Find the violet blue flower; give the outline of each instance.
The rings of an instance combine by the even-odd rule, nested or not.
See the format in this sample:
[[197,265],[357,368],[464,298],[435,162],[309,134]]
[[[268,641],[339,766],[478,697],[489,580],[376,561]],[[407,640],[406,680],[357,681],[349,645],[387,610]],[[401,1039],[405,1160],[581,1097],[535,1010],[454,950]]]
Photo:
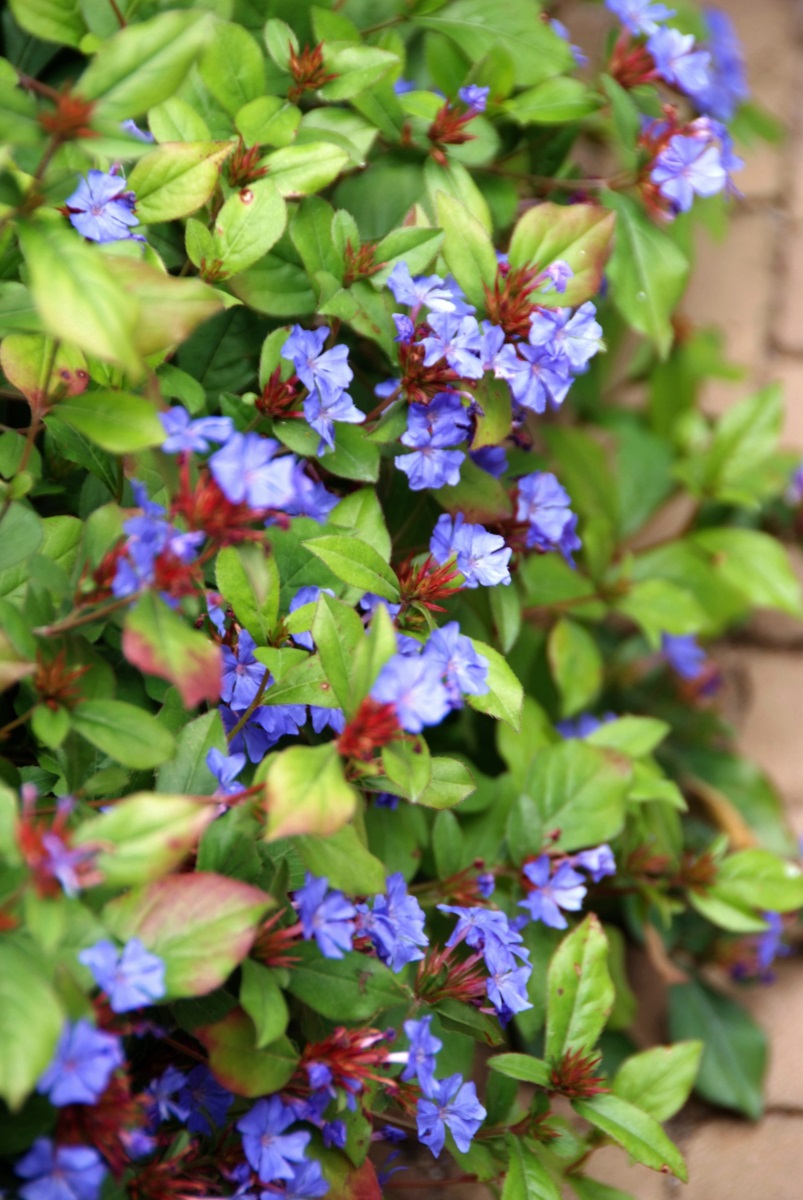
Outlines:
[[383,666],[370,694],[372,698],[382,704],[390,704],[394,706],[399,723],[404,730],[411,733],[420,733],[425,726],[439,724],[450,711],[449,696],[441,680],[437,665],[422,658],[396,654]]
[[471,84],[460,88],[458,92],[459,99],[470,109],[477,113],[483,113],[486,109],[490,88],[481,86],[475,84]]
[[328,881],[325,877],[315,878],[307,871],[304,886],[295,892],[294,902],[301,921],[304,939],[310,940],[314,937],[323,956],[332,959],[341,959],[345,952],[352,949],[357,911],[352,903],[340,892],[328,889]]
[[466,587],[506,585],[511,582],[508,566],[512,552],[501,535],[493,534],[480,525],[466,523],[463,514],[459,513],[453,518],[443,513],[436,523],[430,543],[430,551],[437,562],[442,565],[455,555],[457,568],[463,576]]
[[210,457],[209,466],[214,479],[229,502],[235,504],[246,503],[253,509],[286,509],[296,498],[296,484],[295,477],[297,461],[293,455],[276,456],[281,446],[275,439],[263,437],[256,433],[235,433],[223,447]]
[[164,1071],[161,1076],[153,1080],[145,1091],[146,1109],[151,1130],[158,1128],[159,1124],[172,1118],[182,1121],[186,1120],[190,1111],[178,1100],[177,1095],[185,1085],[187,1076],[176,1068],[171,1066]]
[[244,711],[255,699],[266,675],[268,669],[254,657],[255,641],[246,629],[240,629],[236,651],[226,646],[222,647],[223,666],[221,688],[221,698],[236,711]]
[[226,796],[237,794],[243,791],[243,785],[236,779],[246,765],[246,757],[243,753],[226,755],[214,747],[208,751],[205,762],[208,768],[219,784],[215,795]]
[[80,1145],[55,1145],[50,1137],[37,1137],[28,1153],[16,1163],[14,1169],[18,1176],[29,1181],[17,1190],[21,1200],[98,1200],[107,1170],[99,1153],[94,1148]]
[[[305,705],[260,705],[253,712],[246,723],[231,740],[229,748],[234,754],[246,753],[248,760],[254,763],[260,763],[269,749],[284,736],[297,736],[307,717]],[[242,712],[238,712],[226,705],[221,705],[219,709],[225,730],[230,734],[242,717]]]
[[[320,1163],[316,1160],[308,1160],[300,1163],[294,1167],[292,1174],[288,1177],[284,1190],[276,1200],[316,1200],[327,1195],[330,1190],[330,1184],[323,1175]],[[341,1123],[332,1121],[324,1130],[324,1143],[326,1144],[326,1129]],[[268,1194],[262,1193],[263,1197]]]
[[706,9],[705,16],[708,32],[706,47],[710,52],[712,60],[709,73],[709,85],[694,94],[694,101],[699,109],[723,121],[729,121],[740,104],[749,97],[742,47],[731,19],[726,12],[716,9]]
[[425,915],[417,899],[409,894],[402,873],[396,872],[388,876],[386,883],[387,893],[375,896],[371,910],[365,903],[357,906],[359,932],[366,934],[371,938],[380,960],[397,974],[408,962],[421,960],[424,956],[423,947],[428,946],[428,938],[424,931]]
[[466,311],[467,307],[461,289],[452,281],[445,281],[436,275],[412,277],[409,268],[405,262],[398,262],[386,281],[397,302],[415,309],[425,305],[431,312],[455,313],[459,310]]
[[557,723],[555,727],[564,739],[584,739],[594,732],[604,724],[616,719],[616,715],[612,713],[605,713],[600,718],[588,713],[584,713],[572,719],[566,719]]
[[534,888],[518,905],[528,910],[532,920],[539,920],[551,928],[566,929],[568,924],[561,910],[574,912],[580,910],[587,891],[583,877],[566,862],[561,863],[552,876],[549,855],[543,855],[534,861],[525,864],[523,872]]
[[323,392],[315,390],[303,402],[304,415],[311,428],[320,434],[321,439],[317,448],[317,456],[322,456],[327,448],[335,449],[334,426],[335,421],[353,424],[363,423],[366,415],[358,409],[347,392]]
[[491,946],[496,950],[496,962],[507,961],[510,970],[514,967],[516,958],[527,961],[530,954],[522,944],[522,936],[503,911],[476,906],[468,907],[443,905],[437,905],[439,911],[458,916],[458,921],[446,944],[446,948],[452,948],[464,940],[469,947],[482,952],[485,957]]
[[415,325],[411,318],[407,315],[395,313],[391,315],[397,330],[397,335],[394,339],[395,342],[406,344],[412,343],[415,333]]
[[487,660],[475,650],[470,639],[461,634],[459,623],[454,621],[432,631],[423,652],[423,658],[436,664],[453,708],[461,707],[463,694],[482,695],[489,691]]
[[411,490],[421,490],[456,486],[460,479],[460,468],[466,457],[462,451],[441,449],[431,446],[425,446],[408,454],[396,456],[394,460],[395,466],[407,475]]
[[666,82],[693,96],[704,91],[709,86],[711,57],[707,51],[697,49],[694,36],[683,34],[678,29],[662,27],[649,36],[646,48],[654,59],[657,72]]
[[442,1041],[431,1033],[432,1015],[427,1015],[419,1020],[408,1020],[404,1022],[404,1031],[410,1043],[407,1062],[401,1076],[402,1081],[407,1082],[417,1080],[425,1091],[433,1085],[436,1066],[436,1056],[443,1046]]
[[107,993],[112,1011],[119,1013],[127,1012],[154,1003],[166,995],[164,962],[160,957],[146,950],[141,941],[136,937],[129,940],[121,951],[108,939],[104,939],[77,954],[79,961],[89,968],[98,986]]
[[71,1104],[94,1104],[106,1089],[114,1071],[123,1065],[124,1057],[119,1037],[97,1029],[84,1017],[72,1024],[65,1024],[56,1047],[53,1059],[37,1083],[37,1091],[47,1096],[55,1108]]
[[[528,525],[525,545],[544,551],[560,549],[571,565],[571,550],[579,547],[580,543],[574,534],[576,519],[570,509],[571,498],[552,473],[545,472],[534,472],[519,479],[517,501],[516,520]],[[565,543],[566,535],[574,545]],[[567,544],[568,553],[563,549]]]
[[90,170],[86,178],[80,179],[77,189],[65,202],[71,224],[84,238],[101,243],[132,239],[144,241],[142,237],[131,232],[131,227],[138,225],[139,221],[134,212],[136,195],[125,187],[125,179],[112,173],[107,174],[98,170]]
[[120,130],[145,143],[155,143],[155,136],[150,132],[141,130],[133,119],[129,118],[120,123]]
[[417,448],[431,445],[438,448],[450,447],[465,441],[471,425],[470,417],[459,396],[451,392],[443,392],[434,396],[428,404],[413,403],[409,406],[406,431],[401,436],[401,442],[407,446]]
[[596,847],[582,851],[572,856],[572,865],[587,872],[594,883],[599,883],[604,877],[616,875],[616,864],[614,855],[609,845],[604,843]]
[[617,17],[627,30],[636,36],[654,34],[658,29],[660,23],[675,15],[675,10],[669,8],[662,3],[656,3],[652,0],[605,0],[606,7]]
[[468,1151],[472,1140],[487,1114],[477,1097],[475,1083],[464,1082],[461,1075],[456,1074],[440,1081],[433,1081],[425,1097],[419,1099],[417,1107],[417,1127],[419,1140],[430,1148],[435,1157],[439,1156],[445,1143],[446,1128],[451,1132],[458,1150],[464,1153]]
[[241,1134],[244,1153],[249,1163],[263,1183],[294,1179],[295,1165],[305,1161],[305,1151],[312,1135],[307,1131],[284,1132],[297,1120],[294,1111],[283,1103],[277,1094],[265,1099],[258,1100],[246,1115],[235,1124]]
[[557,259],[544,270],[541,274],[545,282],[544,291],[550,290],[550,286],[559,294],[565,293],[568,283],[574,275],[574,271],[565,260]]
[[723,165],[719,147],[715,143],[678,134],[673,136],[657,156],[650,172],[650,179],[657,185],[662,196],[669,200],[675,213],[690,211],[695,195],[710,197],[724,190],[729,177]]
[[516,347],[506,344],[496,358],[494,369],[496,377],[506,381],[517,404],[540,414],[546,411],[547,401],[557,408],[562,404],[571,386],[572,381],[569,364],[556,357],[541,347],[521,343]]
[[167,436],[161,447],[164,453],[206,453],[210,448],[210,443],[225,443],[235,430],[231,418],[224,416],[215,416],[192,419],[186,409],[181,406],[175,406],[158,415]]
[[431,367],[445,357],[449,366],[462,378],[476,380],[483,376],[483,366],[479,354],[482,348],[480,329],[475,317],[435,312],[428,317],[428,323],[431,333],[420,342],[425,351],[424,366]]
[[220,1084],[207,1066],[202,1063],[194,1067],[187,1076],[185,1082],[178,1095],[178,1104],[187,1111],[186,1126],[189,1132],[212,1135],[217,1128],[222,1126],[234,1098],[231,1092]]
[[510,957],[492,941],[486,947],[484,956],[489,975],[486,985],[487,995],[496,1008],[500,1013],[515,1014],[533,1007],[527,993],[527,984],[533,969],[530,964],[511,965]]
[[476,450],[470,451],[470,457],[473,463],[489,474],[496,478],[501,478],[506,472],[508,468],[508,462],[505,450],[502,446],[486,446]]
[[706,662],[706,653],[698,644],[693,635],[672,635],[664,633],[662,637],[662,654],[671,667],[684,679],[692,681],[700,677],[703,673]]
[[347,388],[353,377],[353,372],[348,365],[348,348],[344,345],[338,345],[324,352],[323,347],[330,333],[329,327],[323,326],[313,330],[306,330],[295,324],[282,348],[281,356],[293,363],[297,375],[310,392],[317,391],[323,396],[330,397],[338,395]]
[[530,324],[529,345],[541,348],[559,362],[565,362],[573,374],[577,375],[585,371],[590,361],[603,347],[602,328],[596,319],[596,306],[588,300],[574,312],[569,308],[536,311],[532,314]]

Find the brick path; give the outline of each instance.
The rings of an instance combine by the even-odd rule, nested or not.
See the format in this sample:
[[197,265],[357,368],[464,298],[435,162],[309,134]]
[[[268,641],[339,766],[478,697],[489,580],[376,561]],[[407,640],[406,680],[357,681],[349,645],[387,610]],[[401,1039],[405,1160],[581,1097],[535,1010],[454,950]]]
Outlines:
[[[747,168],[736,178],[745,198],[736,204],[726,240],[717,243],[701,232],[693,280],[682,312],[698,325],[717,325],[725,332],[727,357],[745,369],[740,383],[712,382],[703,401],[709,412],[716,413],[775,379],[786,385],[785,447],[803,452],[803,0],[706,0],[731,14],[744,45],[753,98],[782,122],[790,133],[782,145],[757,144],[744,153]],[[766,1114],[756,1125],[692,1101],[669,1129],[687,1157],[689,1180],[687,1186],[638,1165],[628,1166],[624,1153],[611,1146],[593,1155],[592,1175],[640,1200],[803,1200],[803,950],[779,965],[775,985],[740,991],[739,996],[770,1035],[771,1047],[766,1086]],[[717,650],[742,751],[765,769],[783,795],[795,834],[803,837],[803,755],[800,751],[803,671],[803,622],[762,612],[746,634]],[[634,954],[629,961],[629,974],[641,1004],[634,1034],[643,1046],[666,1041],[664,989],[645,956]],[[578,42],[591,48],[610,23],[602,10],[565,0],[560,13]],[[464,1200],[488,1200],[487,1189],[462,1185],[447,1189]],[[448,1191],[433,1177],[432,1189],[422,1188],[419,1200],[434,1200]],[[408,1194],[388,1185],[388,1197]],[[796,556],[803,580],[803,553]]]

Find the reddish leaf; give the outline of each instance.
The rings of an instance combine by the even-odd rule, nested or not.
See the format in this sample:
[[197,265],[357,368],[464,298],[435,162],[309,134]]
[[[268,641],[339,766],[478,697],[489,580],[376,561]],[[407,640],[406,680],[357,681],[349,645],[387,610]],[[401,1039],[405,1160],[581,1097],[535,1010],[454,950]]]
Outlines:
[[168,998],[203,995],[221,985],[250,951],[261,919],[273,902],[269,895],[256,887],[212,873],[198,872],[192,874],[170,876],[117,898],[105,906],[103,916],[108,928],[122,940],[137,937],[150,949],[165,961]]
[[344,1172],[327,1172],[331,1185],[328,1195],[328,1200],[382,1200],[382,1193],[374,1164],[367,1158],[359,1168],[350,1167]]
[[78,395],[85,391],[89,381],[84,355],[77,348],[58,344],[54,350],[52,339],[40,334],[11,334],[4,339],[0,348],[0,364],[6,377],[37,407],[49,396]]
[[251,1018],[239,1007],[214,1024],[195,1029],[193,1033],[208,1051],[210,1068],[223,1086],[238,1095],[252,1098],[275,1092],[284,1086],[294,1073],[299,1057],[288,1038],[283,1036],[261,1049],[256,1047],[256,1030]]
[[203,701],[216,702],[220,699],[222,663],[220,648],[198,631],[192,629],[161,600],[148,592],[126,615],[123,636],[123,651],[128,661],[144,672],[166,679],[175,685],[186,707],[191,708]]

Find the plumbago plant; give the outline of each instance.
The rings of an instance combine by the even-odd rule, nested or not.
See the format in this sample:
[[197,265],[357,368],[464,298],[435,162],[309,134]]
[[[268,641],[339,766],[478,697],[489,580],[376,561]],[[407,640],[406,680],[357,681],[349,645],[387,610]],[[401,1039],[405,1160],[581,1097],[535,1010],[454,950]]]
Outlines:
[[[782,546],[763,529],[790,465],[774,451],[782,401],[771,387],[711,422],[696,407],[705,378],[729,373],[713,336],[673,316],[689,274],[691,208],[720,224],[738,160],[726,121],[746,135],[763,121],[748,105],[739,48],[726,17],[644,0],[608,0],[591,63],[535,0],[344,0],[316,5],[230,0],[183,6],[159,0],[11,0],[0,72],[0,359],[6,424],[0,437],[0,1007],[1,1187],[25,1200],[370,1197],[420,1184],[391,1164],[450,1154],[449,1184],[478,1179],[506,1200],[602,1199],[614,1193],[594,1179],[594,1150],[611,1141],[646,1166],[685,1178],[683,1158],[661,1127],[691,1092],[756,1117],[760,1111],[764,1039],[721,982],[727,974],[764,979],[803,889],[795,848],[768,780],[733,752],[717,702],[718,672],[700,645],[764,607],[799,615],[801,599]],[[670,1045],[636,1052],[625,943],[641,945],[670,986]]]

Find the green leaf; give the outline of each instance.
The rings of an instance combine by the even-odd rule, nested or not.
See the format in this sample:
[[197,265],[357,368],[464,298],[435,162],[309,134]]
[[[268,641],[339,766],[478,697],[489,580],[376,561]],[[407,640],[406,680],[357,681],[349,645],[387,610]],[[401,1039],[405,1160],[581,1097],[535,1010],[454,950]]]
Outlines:
[[415,24],[444,33],[454,41],[471,61],[479,61],[497,46],[508,53],[513,64],[516,84],[521,87],[531,86],[548,77],[574,68],[570,47],[558,37],[545,21],[533,20],[530,5],[510,2],[501,4],[494,0],[457,0],[434,12],[418,14],[414,17]]
[[669,988],[669,1023],[672,1040],[699,1039],[703,1044],[703,1053],[696,1085],[696,1089],[702,1097],[712,1103],[741,1112],[754,1121],[761,1116],[763,1108],[762,1084],[767,1062],[767,1036],[740,1005],[699,981],[692,980]]
[[267,145],[283,147],[292,143],[301,120],[301,110],[280,97],[274,96],[262,96],[245,104],[235,115],[235,126],[247,145]]
[[187,11],[171,11],[127,26],[105,42],[76,84],[76,90],[84,99],[98,101],[97,116],[113,122],[135,117],[174,95],[212,32],[209,14]]
[[63,1024],[64,1017],[59,1003],[50,983],[32,957],[6,934],[0,943],[0,1095],[14,1112],[19,1110],[52,1059]]
[[460,824],[452,812],[445,810],[438,813],[433,823],[431,835],[431,845],[438,879],[445,880],[457,874],[465,864],[464,843]]
[[352,710],[350,676],[354,651],[366,635],[361,621],[354,609],[322,592],[318,598],[312,626],[312,636],[324,670],[341,708],[350,716]]
[[200,795],[212,795],[219,785],[206,764],[206,758],[210,750],[214,748],[226,754],[226,740],[219,712],[214,709],[188,722],[177,734],[175,752],[170,761],[163,764],[157,772],[157,790],[161,793]]
[[332,143],[325,141],[317,141],[304,144],[290,145],[277,150],[260,160],[260,166],[268,168],[268,176],[283,197],[309,194],[322,190],[338,176],[349,160],[348,153]]
[[148,111],[148,122],[150,130],[158,143],[204,142],[211,139],[209,128],[204,119],[186,100],[174,96]]
[[504,1053],[490,1058],[487,1063],[489,1068],[509,1078],[543,1087],[548,1087],[550,1080],[550,1067],[545,1061],[526,1054],[512,1053]]
[[135,705],[115,700],[84,700],[72,711],[72,724],[77,733],[110,757],[126,766],[144,770],[157,766],[172,756],[175,746],[173,737],[152,715]]
[[214,35],[205,48],[198,64],[198,71],[205,85],[224,110],[233,116],[247,103],[264,96],[266,77],[264,56],[255,38],[241,25],[219,20],[214,27]]
[[686,1183],[687,1173],[682,1156],[654,1118],[616,1095],[602,1094],[587,1100],[575,1100],[572,1105],[577,1113],[626,1149],[632,1158],[658,1171],[669,1171],[682,1181]]
[[509,1151],[509,1163],[500,1200],[560,1200],[560,1191],[536,1152],[519,1138],[508,1134],[506,1140]]
[[356,45],[348,41],[326,41],[324,49],[324,63],[327,73],[336,74],[336,78],[323,85],[319,91],[321,96],[328,101],[349,99],[368,89],[400,64],[399,56],[375,46]]
[[694,1084],[703,1050],[703,1043],[699,1041],[684,1041],[671,1046],[655,1047],[628,1058],[618,1070],[613,1082],[613,1093],[639,1108],[662,1123],[674,1116],[686,1102]]
[[97,391],[71,397],[60,403],[56,411],[60,420],[112,454],[125,454],[161,444],[165,438],[165,433],[152,402],[146,398],[123,392]]
[[783,860],[768,850],[762,849],[749,849],[730,855],[719,866],[713,891],[716,896],[739,905],[778,912],[788,912],[803,907],[803,872],[798,864]]
[[489,234],[480,222],[457,200],[445,192],[436,193],[436,207],[438,223],[445,233],[442,253],[447,265],[470,302],[479,308],[485,308],[485,286],[492,290],[497,274],[497,260]]
[[354,656],[352,680],[354,704],[358,705],[370,691],[382,668],[397,650],[397,636],[387,609],[383,604],[375,609],[367,635],[358,646]]
[[82,14],[79,0],[10,0],[11,11],[19,26],[35,37],[47,42],[53,42],[78,47],[87,31],[87,27]]
[[298,53],[300,46],[294,30],[284,21],[277,18],[267,20],[264,29],[265,40],[269,55],[283,71],[289,71],[291,52]]
[[136,376],[140,370],[140,359],[132,339],[137,319],[136,303],[124,291],[98,247],[89,245],[60,224],[31,221],[18,227],[18,234],[29,272],[31,293],[44,327],[55,337],[76,345],[94,357],[121,365]]
[[176,687],[186,708],[190,709],[205,701],[216,702],[220,697],[222,666],[221,648],[201,632],[192,628],[154,592],[147,592],[126,612],[123,635],[123,652],[127,660],[142,671],[167,680]]
[[553,677],[561,695],[561,716],[566,717],[572,716],[590,705],[599,693],[603,682],[603,662],[595,640],[583,626],[566,618],[559,618],[550,632],[548,640],[548,656]]
[[136,303],[137,319],[134,336],[135,349],[142,355],[149,356],[184,341],[197,325],[219,312],[223,306],[223,295],[199,279],[174,277],[145,263],[127,258],[110,259],[115,275],[123,285],[130,302]]
[[37,550],[44,536],[44,530],[42,522],[35,512],[24,503],[12,502],[5,511],[0,519],[0,571],[5,571],[14,566],[29,559]]
[[289,1020],[289,1015],[284,996],[276,981],[274,972],[251,959],[246,959],[242,965],[242,979],[239,996],[242,1007],[253,1023],[255,1031],[255,1048],[259,1050],[274,1042],[284,1034]]
[[519,729],[524,695],[523,689],[517,677],[502,655],[485,643],[472,639],[473,648],[488,661],[488,671],[487,682],[490,690],[482,695],[467,695],[468,704],[475,710],[504,721],[515,730]]
[[389,969],[378,961],[356,953],[348,953],[340,960],[322,958],[316,944],[304,943],[294,948],[294,955],[298,960],[290,974],[288,989],[295,997],[326,1018],[336,1022],[360,1023],[368,1021],[378,1013],[406,1001],[406,993]]
[[235,546],[224,547],[217,556],[215,571],[217,587],[222,596],[233,609],[239,623],[245,627],[259,645],[269,644],[278,617],[279,599],[279,577],[275,561],[261,544],[245,542]]
[[215,219],[211,251],[212,262],[206,267],[213,270],[213,278],[218,279],[237,274],[251,266],[265,255],[282,235],[286,222],[286,206],[275,185],[269,180],[259,180],[231,194]]
[[164,960],[167,999],[205,994],[222,985],[234,969],[249,953],[261,919],[273,903],[266,893],[245,883],[212,873],[197,872],[169,876],[119,897],[105,905],[102,916],[110,931],[123,941],[137,936],[147,948]]
[[208,1051],[209,1065],[216,1078],[223,1086],[237,1095],[254,1098],[278,1091],[286,1084],[295,1072],[299,1057],[289,1039],[283,1036],[261,1047],[253,1020],[243,1010],[235,1009],[218,1022],[193,1029],[193,1033]]
[[538,295],[539,303],[548,304],[559,301],[561,305],[576,306],[597,295],[613,235],[616,217],[595,205],[542,203],[531,208],[518,220],[511,237],[509,257],[513,267],[537,266],[544,269],[558,259],[565,260],[575,273],[568,282],[565,293]]
[[545,834],[558,831],[557,845],[566,850],[574,850],[609,840],[621,830],[625,814],[625,797],[629,781],[630,769],[625,761],[611,753],[588,745],[584,741],[571,740],[543,748],[537,755],[527,775],[524,790],[537,804]]
[[415,743],[405,742],[392,743],[382,748],[382,764],[385,774],[394,786],[393,790],[413,803],[419,803],[431,781],[432,773],[431,761],[427,745],[422,738]]
[[606,272],[614,302],[627,322],[654,343],[662,358],[667,356],[674,337],[671,316],[684,291],[689,270],[688,259],[671,238],[648,218],[635,200],[619,193],[607,192],[602,197],[604,203],[618,215],[614,247]]
[[435,757],[430,760],[430,778],[428,784],[418,797],[417,803],[423,806],[437,809],[452,808],[477,790],[471,770],[458,760],[446,757]]
[[545,1040],[545,1053],[550,1062],[557,1063],[568,1053],[576,1051],[587,1053],[593,1049],[613,1007],[615,995],[607,964],[608,942],[598,918],[592,913],[574,930],[563,939],[550,962],[547,979],[548,1001]]
[[294,844],[307,870],[317,876],[325,876],[332,887],[340,889],[352,894],[375,894],[385,891],[385,869],[382,862],[368,851],[353,825],[348,825],[325,837],[311,835],[295,837]]
[[588,744],[621,752],[631,757],[636,758],[649,754],[666,738],[670,731],[670,727],[666,722],[648,717],[623,716],[613,721],[606,722],[585,739]]
[[137,793],[113,805],[108,811],[81,823],[71,836],[74,845],[98,845],[102,847],[95,860],[106,886],[119,888],[142,884],[158,879],[176,868],[197,844],[204,829],[214,817],[214,807],[181,795]]
[[267,815],[265,835],[268,841],[295,834],[315,833],[325,835],[334,833],[348,823],[354,814],[357,796],[354,790],[345,780],[340,760],[333,744],[317,746],[294,746],[269,757],[257,773],[256,781],[265,784],[265,806]]
[[600,97],[582,81],[571,77],[558,76],[547,80],[505,102],[503,110],[521,124],[538,124],[555,125],[578,120],[590,114],[600,107]]
[[311,277],[320,271],[327,272],[342,283],[344,268],[343,254],[337,252],[332,235],[334,212],[331,205],[320,197],[311,196],[303,198],[290,223],[290,237]]
[[361,488],[342,499],[330,514],[329,520],[332,525],[347,528],[357,533],[379,553],[385,562],[389,562],[391,555],[391,540],[386,525],[383,511],[375,491],[370,488]]
[[446,166],[440,165],[430,158],[425,163],[424,176],[428,195],[432,209],[437,210],[438,198],[440,194],[445,194],[462,204],[469,214],[477,221],[480,226],[490,233],[492,228],[491,214],[487,202],[470,174],[462,164],[454,160],[449,161]]
[[371,592],[393,602],[399,600],[399,585],[395,574],[373,547],[358,538],[335,535],[326,535],[303,542],[307,549],[321,559],[339,579],[366,592]]
[[168,221],[189,215],[207,203],[214,191],[220,175],[220,167],[232,150],[231,143],[199,141],[187,143],[168,143],[160,146],[140,159],[129,176],[128,185],[137,195],[136,214],[142,224]]
[[706,553],[718,577],[742,594],[750,606],[772,608],[798,617],[803,612],[800,583],[792,568],[785,548],[773,536],[756,530],[733,528],[703,529],[689,540]]
[[706,626],[706,614],[692,593],[667,580],[653,578],[633,583],[625,597],[616,603],[615,609],[629,617],[641,628],[650,644],[656,649],[660,646],[662,633],[685,634],[698,632]]

